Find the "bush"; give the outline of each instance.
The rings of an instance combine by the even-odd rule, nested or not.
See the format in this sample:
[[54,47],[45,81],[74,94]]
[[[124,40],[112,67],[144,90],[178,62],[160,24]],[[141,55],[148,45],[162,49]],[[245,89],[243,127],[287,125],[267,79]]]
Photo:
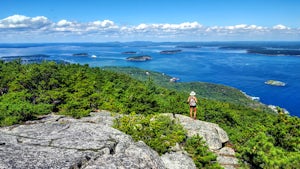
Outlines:
[[183,142],[186,137],[186,133],[182,126],[169,118],[169,117],[162,115],[136,115],[132,114],[130,115],[126,115],[114,121],[114,127],[122,131],[127,134],[131,135],[134,140],[137,141],[141,140],[160,154],[160,155],[170,151],[171,147],[175,146],[175,144]]
[[205,144],[205,143],[202,138],[198,135],[187,139],[187,140],[184,147],[186,151],[190,154],[197,168],[212,169],[222,169],[222,168],[216,161],[217,156],[211,152],[210,152],[208,147]]

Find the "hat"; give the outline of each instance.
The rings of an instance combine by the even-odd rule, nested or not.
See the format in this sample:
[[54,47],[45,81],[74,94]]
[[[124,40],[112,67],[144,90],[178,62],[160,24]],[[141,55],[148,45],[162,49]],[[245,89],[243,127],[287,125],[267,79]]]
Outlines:
[[197,94],[193,91],[191,91],[190,95],[193,96]]

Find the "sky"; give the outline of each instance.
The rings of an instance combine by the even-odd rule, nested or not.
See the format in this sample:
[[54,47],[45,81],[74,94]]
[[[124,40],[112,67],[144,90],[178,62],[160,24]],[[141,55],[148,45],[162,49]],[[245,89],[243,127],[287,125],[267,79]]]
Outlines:
[[296,0],[0,0],[0,43],[25,43],[48,42],[96,42],[127,41],[208,41],[300,41],[300,1]]

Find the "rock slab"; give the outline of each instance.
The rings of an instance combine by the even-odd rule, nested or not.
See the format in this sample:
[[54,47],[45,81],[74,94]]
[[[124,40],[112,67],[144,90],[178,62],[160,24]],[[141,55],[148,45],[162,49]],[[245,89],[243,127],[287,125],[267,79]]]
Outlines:
[[112,121],[112,117],[107,112],[101,112],[96,115],[78,120],[54,115],[45,118],[39,121],[29,122],[26,124],[0,128],[0,169],[7,169],[41,168],[64,169],[70,168],[77,169],[81,168],[86,169],[107,169],[120,168],[124,169],[153,168],[161,169],[165,168],[164,164],[157,153],[151,149],[142,142],[134,142],[131,137],[111,127]]
[[[55,115],[49,115],[44,117],[37,121],[30,121],[25,124],[0,128],[0,169],[22,169],[27,168],[31,169],[40,168],[63,169],[136,169],[140,168],[147,169],[195,169],[196,167],[193,161],[183,149],[179,145],[175,146],[172,152],[164,154],[160,157],[157,153],[142,142],[134,142],[131,137],[111,127],[115,118],[110,112],[103,111],[96,113],[91,113],[91,116],[80,119],[75,119],[67,117]],[[204,138],[208,146],[213,152],[217,154],[217,161],[226,169],[238,168],[238,161],[234,155],[234,150],[228,147],[221,147],[229,140],[225,131],[215,124],[192,119],[188,117],[176,114],[174,119],[178,120],[188,132],[188,137],[198,134]],[[165,114],[172,118],[173,114]]]
[[[226,169],[234,169],[239,167],[238,163],[238,159],[235,156],[235,152],[232,148],[224,146],[228,141],[229,143],[229,138],[226,132],[216,124],[208,122],[197,120],[195,120],[189,117],[177,114],[173,115],[173,114],[166,113],[165,115],[166,115],[173,119],[178,121],[183,127],[187,132],[188,137],[193,137],[191,136],[197,135],[201,136],[205,141],[207,145],[210,150],[211,151],[217,155],[217,160],[220,165]],[[170,158],[164,158],[163,161],[167,164],[176,164],[177,160],[179,159],[173,160]],[[180,169],[180,167],[178,164],[178,168],[174,167],[173,169]]]

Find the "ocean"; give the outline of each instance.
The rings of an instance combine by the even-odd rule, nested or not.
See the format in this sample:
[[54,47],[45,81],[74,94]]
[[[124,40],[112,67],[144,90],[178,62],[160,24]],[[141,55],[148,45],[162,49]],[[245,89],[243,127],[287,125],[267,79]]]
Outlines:
[[[4,60],[12,60],[21,55],[25,63],[33,62],[39,60],[52,60],[83,64],[88,64],[93,67],[116,66],[131,66],[153,71],[157,71],[180,79],[181,82],[192,82],[196,81],[207,82],[231,86],[240,90],[251,96],[259,97],[261,102],[268,105],[275,105],[286,109],[291,115],[300,117],[300,42],[138,42],[83,43],[56,43],[12,44],[0,44],[0,58]],[[141,56],[148,55],[153,59],[143,62],[131,62],[126,60],[127,57],[134,56]],[[264,83],[268,80],[275,80],[284,82],[287,86],[273,86]]]

